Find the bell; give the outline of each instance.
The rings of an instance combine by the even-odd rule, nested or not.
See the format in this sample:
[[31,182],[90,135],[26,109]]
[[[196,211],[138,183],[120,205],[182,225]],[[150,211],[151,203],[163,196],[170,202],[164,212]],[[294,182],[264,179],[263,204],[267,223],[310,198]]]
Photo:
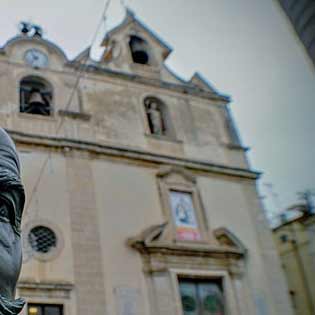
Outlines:
[[49,115],[49,109],[46,104],[41,93],[37,90],[35,90],[31,92],[31,93],[26,111],[26,112],[34,114]]
[[145,51],[141,50],[136,50],[138,51],[134,51],[132,54],[133,61],[136,63],[143,64],[148,64],[149,59],[148,55]]
[[43,98],[40,92],[38,91],[32,91],[29,100],[28,105],[32,107],[40,107],[45,106],[45,103]]
[[145,46],[143,41],[138,40],[134,40],[131,42],[132,50],[133,52],[140,51],[142,51],[144,49],[144,45]]
[[133,60],[135,63],[144,64],[148,64],[149,60],[149,56],[146,50],[146,42],[140,38],[133,36],[130,41],[130,46]]

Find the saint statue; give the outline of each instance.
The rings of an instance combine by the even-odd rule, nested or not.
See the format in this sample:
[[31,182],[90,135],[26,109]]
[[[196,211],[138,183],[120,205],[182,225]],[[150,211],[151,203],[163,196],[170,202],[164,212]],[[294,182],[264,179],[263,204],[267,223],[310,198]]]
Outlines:
[[22,262],[22,251],[20,230],[22,213],[25,201],[25,196],[23,187],[20,178],[20,164],[14,143],[4,130],[0,127],[0,315],[15,315],[20,313],[24,305],[24,299],[15,299],[15,293],[17,281],[19,276]]
[[148,116],[150,124],[151,132],[156,135],[163,135],[164,130],[163,125],[163,119],[161,111],[158,104],[157,103],[153,101],[152,104],[151,102],[147,111]]

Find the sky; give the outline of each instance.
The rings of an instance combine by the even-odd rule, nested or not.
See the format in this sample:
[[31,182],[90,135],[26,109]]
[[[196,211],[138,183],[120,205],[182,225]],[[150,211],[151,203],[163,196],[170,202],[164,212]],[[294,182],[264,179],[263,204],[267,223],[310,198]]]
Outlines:
[[[231,108],[244,145],[251,148],[248,154],[252,169],[264,172],[259,182],[260,194],[269,213],[275,213],[297,201],[296,193],[308,189],[315,190],[315,147],[314,143],[315,129],[315,69],[276,0],[156,0],[111,0],[107,13],[106,21],[102,25],[93,44],[93,55],[97,56],[99,51],[98,46],[105,32],[122,21],[124,14],[123,2],[133,10],[138,18],[170,45],[174,50],[166,62],[178,75],[188,80],[197,70],[221,92],[232,97]],[[44,37],[54,42],[64,50],[70,60],[90,45],[105,5],[105,0],[80,1],[76,0],[30,0],[26,1],[14,0],[1,0],[0,5],[1,26],[0,33],[0,46],[4,45],[7,40],[18,33],[18,24],[22,19],[41,25],[44,30]]]

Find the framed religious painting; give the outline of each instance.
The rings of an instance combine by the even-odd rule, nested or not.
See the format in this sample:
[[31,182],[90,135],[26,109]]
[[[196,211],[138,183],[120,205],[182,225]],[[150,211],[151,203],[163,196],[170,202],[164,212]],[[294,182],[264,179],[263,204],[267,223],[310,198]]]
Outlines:
[[170,223],[172,237],[174,241],[193,242],[210,242],[209,233],[207,233],[207,227],[205,215],[195,178],[190,172],[182,168],[178,168],[169,167],[164,169],[158,173],[161,198],[162,204],[166,218]]
[[194,206],[192,193],[190,192],[174,190],[170,190],[169,195],[172,217],[175,225],[176,235],[176,239],[180,240],[199,241],[201,240],[201,235],[196,215],[196,211]]

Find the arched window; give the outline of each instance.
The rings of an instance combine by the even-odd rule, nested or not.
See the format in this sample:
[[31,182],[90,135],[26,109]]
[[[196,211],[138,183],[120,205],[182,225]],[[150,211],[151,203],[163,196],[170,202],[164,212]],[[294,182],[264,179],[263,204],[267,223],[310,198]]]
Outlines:
[[160,100],[154,97],[147,97],[144,101],[145,110],[148,122],[150,133],[154,135],[161,136],[172,136],[172,130],[168,112],[165,104]]
[[45,80],[39,77],[33,76],[27,76],[21,80],[20,85],[20,112],[39,115],[48,116],[52,114],[52,98],[53,98],[51,85]]
[[130,38],[129,44],[133,61],[135,63],[147,65],[150,64],[150,58],[148,50],[149,50],[147,42],[141,38],[137,36],[132,35]]

